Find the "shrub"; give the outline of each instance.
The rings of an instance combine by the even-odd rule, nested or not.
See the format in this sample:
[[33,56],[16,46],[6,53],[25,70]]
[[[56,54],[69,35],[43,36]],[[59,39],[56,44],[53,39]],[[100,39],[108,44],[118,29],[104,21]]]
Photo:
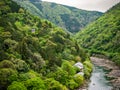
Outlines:
[[72,79],[68,81],[70,82],[67,83],[67,87],[72,90],[73,90],[78,87],[78,84]]
[[33,71],[30,71],[26,73],[20,73],[19,76],[19,80],[21,81],[25,81],[29,79],[38,77],[41,76],[37,73]]
[[84,65],[84,74],[86,78],[89,78],[91,74],[92,70],[92,63],[88,60],[87,60],[83,63]]
[[118,53],[116,53],[112,55],[112,60],[118,65],[120,65],[120,54]]
[[61,67],[63,70],[67,71],[69,75],[74,75],[76,73],[75,68],[71,65],[69,61],[66,61],[64,60]]
[[41,78],[37,77],[35,78],[29,79],[26,81],[25,82],[25,86],[26,86],[28,90],[46,90],[46,88],[44,84],[44,82]]
[[23,83],[19,82],[15,82],[17,81],[13,82],[10,86],[8,86],[7,90],[27,90],[27,89],[24,85]]
[[13,63],[11,61],[7,60],[4,60],[0,62],[0,68],[8,68],[15,69],[15,67]]
[[18,70],[20,72],[27,72],[29,70],[29,66],[28,65],[25,61],[18,59],[11,61],[14,63],[16,70]]
[[64,85],[68,82],[70,77],[69,76],[68,72],[67,72],[64,70],[60,68],[57,68],[56,72],[52,73],[49,74],[49,77],[53,77],[54,79],[58,81]]
[[36,71],[40,72],[41,69],[45,66],[45,62],[41,55],[38,53],[34,53],[32,57],[32,61],[35,62],[31,64],[30,62],[31,66],[31,68],[35,70]]
[[51,78],[45,80],[45,85],[47,86],[47,90],[68,90],[68,89],[57,81]]
[[80,75],[77,75],[77,73],[74,77],[75,82],[80,86],[81,85],[84,83],[84,77]]
[[0,87],[5,88],[6,88],[11,82],[16,81],[18,76],[17,77],[17,72],[10,68],[2,68],[4,69],[0,69]]

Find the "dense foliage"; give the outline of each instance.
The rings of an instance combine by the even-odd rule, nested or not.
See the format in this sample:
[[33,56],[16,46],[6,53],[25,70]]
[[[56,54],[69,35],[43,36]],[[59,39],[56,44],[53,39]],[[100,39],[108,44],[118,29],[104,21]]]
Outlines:
[[92,53],[102,54],[107,56],[111,58],[115,63],[116,61],[116,64],[120,65],[120,3],[119,3],[112,8],[105,13],[107,14],[105,14],[97,20],[91,24],[89,25],[83,30],[76,35],[76,37],[78,40],[78,41],[82,46],[83,47],[87,49]]
[[88,11],[82,10],[72,7],[70,7],[62,5],[54,4],[56,3],[45,2],[38,0],[13,0],[15,1],[20,5],[28,10],[33,14],[43,18],[47,19],[52,22],[61,27],[62,27],[67,30],[74,33],[77,32],[81,29],[85,27],[86,25],[95,20],[102,15],[102,13],[95,11]]
[[[80,86],[84,83],[84,77],[88,77],[92,67],[88,67],[91,66],[91,65],[88,59],[88,57],[85,53],[79,46],[75,40],[71,38],[70,34],[66,33],[65,31],[60,28],[57,27],[48,21],[44,20],[41,19],[35,16],[33,16],[27,12],[22,8],[19,6],[14,2],[10,0],[0,0],[0,90],[53,90],[65,90],[78,88]],[[77,72],[77,69],[73,66],[76,62],[80,62],[84,63],[85,67],[84,69],[85,73],[85,76],[81,76],[79,75],[75,76]],[[88,68],[90,68],[89,72]]]

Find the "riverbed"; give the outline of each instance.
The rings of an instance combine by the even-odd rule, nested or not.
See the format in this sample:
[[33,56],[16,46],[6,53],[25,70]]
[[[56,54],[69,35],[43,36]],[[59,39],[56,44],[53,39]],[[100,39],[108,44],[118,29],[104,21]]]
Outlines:
[[[113,90],[120,90],[120,67],[117,66],[114,62],[112,62],[112,61],[106,58],[91,57],[90,59],[91,59],[92,62],[95,65],[100,67],[103,67],[104,70],[110,71],[106,75],[108,78],[112,78],[111,80],[108,81],[111,82],[112,86],[113,86]],[[104,71],[105,72],[105,71]],[[105,73],[104,74],[105,74]],[[92,77],[92,76],[91,76]],[[94,89],[93,90],[94,90]]]
[[105,73],[102,67],[101,67],[94,65],[93,67],[93,71],[91,75],[90,82],[88,86],[88,89],[86,90],[112,90],[112,87],[109,82],[105,77]]
[[[92,58],[90,58],[93,64],[93,72],[91,74],[90,81],[86,82],[83,86],[84,87],[81,87],[77,90],[120,90],[120,66],[119,68],[116,64],[115,66],[115,63],[111,61],[106,58],[90,57]],[[106,77],[111,78],[113,79],[109,79],[109,80],[105,77],[108,76]]]

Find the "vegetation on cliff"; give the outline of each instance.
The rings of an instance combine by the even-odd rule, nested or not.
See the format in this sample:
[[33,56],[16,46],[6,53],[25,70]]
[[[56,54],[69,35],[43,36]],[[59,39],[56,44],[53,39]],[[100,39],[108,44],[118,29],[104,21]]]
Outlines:
[[70,7],[66,6],[53,3],[40,1],[41,0],[13,0],[16,2],[21,6],[28,10],[31,14],[35,15],[48,20],[57,25],[61,27],[70,32],[75,33],[77,32],[86,26],[86,25],[95,20],[103,14],[100,12],[94,11],[90,11],[82,10],[72,7]]
[[[89,73],[91,72],[91,64],[88,57],[73,38],[71,38],[70,34],[52,24],[52,23],[46,20],[40,19],[39,17],[33,16],[14,2],[10,0],[0,0],[0,90],[53,90],[66,90],[70,89],[72,90],[76,88],[77,88],[83,84],[85,79],[84,77],[89,77]],[[75,76],[78,70],[78,69],[73,66],[76,62],[80,62],[84,64],[85,66],[84,71],[85,75],[84,76],[80,76],[80,75]]]
[[79,43],[82,47],[87,49],[92,53],[102,54],[107,56],[113,60],[113,61],[117,63],[116,64],[120,65],[120,15],[119,17],[120,13],[120,3],[118,3],[118,4],[114,6],[109,10],[101,17],[100,18],[89,25],[84,29],[76,35],[76,37]]

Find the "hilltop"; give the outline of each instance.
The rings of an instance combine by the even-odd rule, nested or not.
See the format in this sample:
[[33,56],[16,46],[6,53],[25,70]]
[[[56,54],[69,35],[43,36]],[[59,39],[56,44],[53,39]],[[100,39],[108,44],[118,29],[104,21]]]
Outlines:
[[95,11],[88,11],[79,9],[72,7],[67,6],[53,3],[41,1],[39,0],[13,0],[16,2],[21,6],[25,8],[27,10],[32,14],[48,20],[60,27],[61,27],[70,32],[75,33],[79,31],[83,28],[90,23],[95,20],[103,14],[103,13]]

